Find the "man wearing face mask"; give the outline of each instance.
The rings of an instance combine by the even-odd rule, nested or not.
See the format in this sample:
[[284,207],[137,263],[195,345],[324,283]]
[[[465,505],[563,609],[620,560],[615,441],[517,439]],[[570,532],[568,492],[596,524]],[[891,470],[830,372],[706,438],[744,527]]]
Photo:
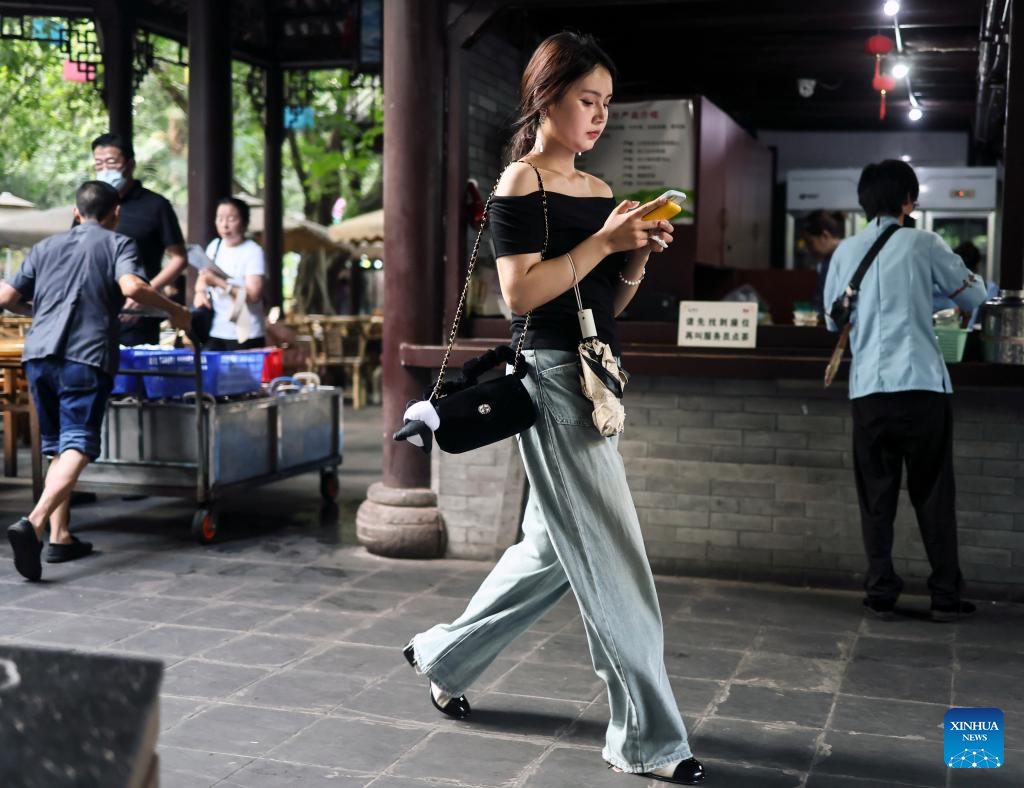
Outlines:
[[[153,288],[160,293],[166,285],[175,283],[188,267],[183,237],[177,218],[169,201],[160,195],[143,187],[142,183],[134,178],[135,161],[132,144],[118,134],[106,133],[92,141],[93,161],[97,180],[107,183],[117,189],[121,199],[120,217],[118,232],[136,241],[142,266]],[[142,318],[122,324],[120,342],[125,345],[153,344],[159,341],[160,318]],[[184,293],[180,293],[173,299],[184,304]],[[125,308],[138,308],[133,302],[128,302]],[[168,258],[167,266],[162,265],[165,254]]]

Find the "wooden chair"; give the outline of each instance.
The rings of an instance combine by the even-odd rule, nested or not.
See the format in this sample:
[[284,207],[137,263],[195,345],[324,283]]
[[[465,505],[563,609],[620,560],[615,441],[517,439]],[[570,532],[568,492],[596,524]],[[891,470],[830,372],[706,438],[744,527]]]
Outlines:
[[2,417],[4,434],[3,439],[4,477],[17,477],[17,456],[19,432],[19,418],[28,420],[34,498],[42,493],[42,463],[38,419],[28,391],[27,383],[20,361],[23,343],[19,338],[0,339],[0,369],[2,373],[2,392],[0,396],[0,413]]
[[314,365],[318,371],[325,373],[332,367],[340,367],[344,372],[348,386],[347,394],[351,399],[353,409],[359,410],[366,402],[366,337],[360,316],[334,316],[312,315],[308,317],[315,346]]

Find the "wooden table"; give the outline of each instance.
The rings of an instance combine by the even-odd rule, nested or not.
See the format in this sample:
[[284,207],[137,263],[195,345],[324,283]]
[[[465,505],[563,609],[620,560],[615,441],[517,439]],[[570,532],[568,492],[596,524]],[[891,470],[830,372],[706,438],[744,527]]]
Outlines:
[[295,316],[290,322],[303,327],[314,339],[314,365],[320,372],[331,366],[343,367],[349,383],[353,410],[358,410],[365,404],[367,383],[372,376],[371,360],[367,353],[367,343],[371,340],[381,338],[383,329],[383,317],[375,315],[313,315]]
[[3,415],[4,444],[3,448],[4,460],[4,477],[17,477],[17,453],[18,441],[17,414],[29,413],[33,499],[38,499],[43,488],[42,461],[38,417],[30,396],[26,396],[24,401],[19,401],[18,392],[18,381],[23,375],[21,358],[24,346],[23,339],[0,338],[0,370],[2,370],[2,397],[0,397],[0,411]]

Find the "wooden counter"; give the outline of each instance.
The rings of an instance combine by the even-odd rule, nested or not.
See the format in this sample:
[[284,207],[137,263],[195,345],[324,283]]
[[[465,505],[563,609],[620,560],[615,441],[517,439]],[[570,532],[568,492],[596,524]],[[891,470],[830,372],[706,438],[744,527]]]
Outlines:
[[[657,375],[676,377],[751,379],[821,379],[837,336],[821,328],[806,328],[790,326],[761,326],[758,331],[758,348],[750,350],[707,350],[678,347],[675,343],[675,325],[668,323],[623,323],[619,324],[623,347],[623,366],[630,374]],[[1024,366],[991,364],[976,359],[948,365],[953,386],[1024,387]],[[488,348],[507,341],[507,322],[500,320],[469,320],[470,336],[457,342],[449,361],[456,368]],[[400,347],[400,362],[405,367],[437,369],[445,351],[443,346],[403,343]],[[848,374],[849,352],[837,375],[837,380],[845,380]]]

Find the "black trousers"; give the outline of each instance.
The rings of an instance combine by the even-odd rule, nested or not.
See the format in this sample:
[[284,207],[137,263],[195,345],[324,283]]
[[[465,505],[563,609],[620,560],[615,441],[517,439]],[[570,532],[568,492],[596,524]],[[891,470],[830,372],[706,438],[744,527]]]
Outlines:
[[854,464],[864,543],[868,562],[865,586],[868,596],[875,600],[896,600],[904,585],[892,565],[893,528],[904,463],[907,469],[907,489],[916,514],[922,539],[932,570],[928,582],[933,604],[945,605],[958,603],[963,582],[959,567],[952,450],[953,422],[950,395],[925,391],[874,394],[852,400]]

